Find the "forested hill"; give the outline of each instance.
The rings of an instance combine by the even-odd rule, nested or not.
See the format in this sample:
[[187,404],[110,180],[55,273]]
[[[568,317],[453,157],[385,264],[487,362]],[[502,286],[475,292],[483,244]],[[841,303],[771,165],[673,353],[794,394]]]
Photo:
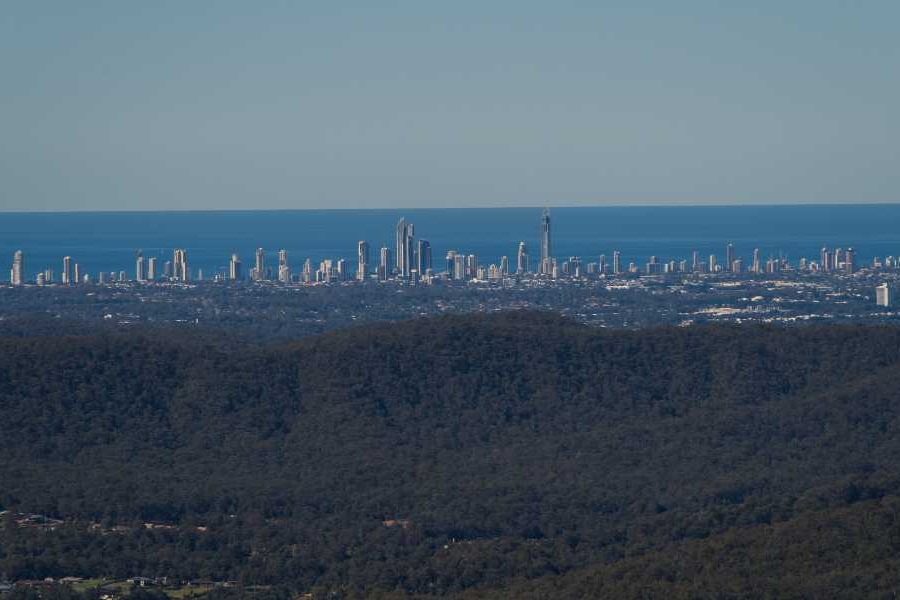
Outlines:
[[[22,580],[64,575],[228,580],[338,596],[388,595],[692,597],[718,589],[737,596],[865,596],[900,588],[900,370],[900,329],[869,327],[706,327],[601,332],[537,312],[447,317],[349,329],[282,345],[260,347],[229,343],[225,338],[165,331],[66,338],[0,338],[0,509],[9,511],[0,530],[0,572]],[[64,521],[53,529],[18,526],[12,516],[31,512]],[[839,541],[824,548],[810,541],[821,536]]]

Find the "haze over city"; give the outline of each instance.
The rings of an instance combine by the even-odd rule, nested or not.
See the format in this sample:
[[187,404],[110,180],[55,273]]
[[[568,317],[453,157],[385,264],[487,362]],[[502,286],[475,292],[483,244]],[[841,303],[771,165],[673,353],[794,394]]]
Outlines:
[[625,4],[501,2],[489,3],[217,3],[19,2],[6,4],[0,26],[0,103],[0,211],[34,211],[497,206],[564,206],[610,204],[865,203],[897,202],[900,127],[894,114],[900,102],[898,4],[881,0],[858,5],[832,1],[744,4],[706,2]]

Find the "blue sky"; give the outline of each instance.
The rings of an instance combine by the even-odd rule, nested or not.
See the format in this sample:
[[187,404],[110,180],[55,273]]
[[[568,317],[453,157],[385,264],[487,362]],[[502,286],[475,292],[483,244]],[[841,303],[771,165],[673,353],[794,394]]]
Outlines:
[[843,2],[481,2],[49,2],[30,0],[3,3],[0,21],[0,210],[107,210],[591,205],[606,204],[868,202],[900,202],[900,2]]

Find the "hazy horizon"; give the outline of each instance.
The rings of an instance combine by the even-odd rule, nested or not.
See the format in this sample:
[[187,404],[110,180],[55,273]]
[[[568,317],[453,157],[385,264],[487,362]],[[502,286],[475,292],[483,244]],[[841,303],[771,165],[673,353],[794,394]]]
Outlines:
[[4,74],[0,120],[0,212],[468,208],[535,207],[886,204],[900,201],[900,125],[894,114],[900,102],[898,4],[879,0],[860,8],[833,1],[735,5],[706,2],[607,7],[589,3],[550,6],[530,2],[320,5],[309,3],[124,4],[108,1],[79,4],[51,2],[9,4],[0,26],[0,61]]
[[556,209],[615,208],[724,208],[755,207],[817,207],[842,206],[855,207],[890,206],[900,204],[896,201],[868,202],[843,202],[839,201],[823,202],[764,202],[725,203],[712,201],[705,203],[676,202],[664,203],[642,202],[620,203],[570,204],[491,205],[429,206],[414,206],[410,205],[358,207],[287,207],[229,208],[123,208],[97,209],[93,208],[56,210],[52,209],[39,210],[25,209],[0,210],[0,214],[50,214],[117,213],[176,213],[255,212],[287,212],[370,211],[374,212],[464,210],[531,209],[539,210],[545,208]]

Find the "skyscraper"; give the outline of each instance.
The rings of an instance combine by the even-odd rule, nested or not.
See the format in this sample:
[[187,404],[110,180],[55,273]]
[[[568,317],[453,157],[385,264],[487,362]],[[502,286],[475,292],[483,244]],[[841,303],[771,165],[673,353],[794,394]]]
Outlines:
[[389,247],[380,247],[380,262],[378,268],[378,279],[382,281],[387,280],[390,275],[391,266],[391,252]]
[[517,259],[517,274],[521,275],[527,272],[529,267],[528,262],[527,247],[525,241],[520,241],[518,246]]
[[365,281],[369,269],[370,259],[370,248],[368,242],[361,240],[358,243],[358,265],[356,277],[358,281]]
[[445,259],[446,263],[446,272],[449,278],[452,279],[454,278],[455,263],[457,254],[457,250],[449,250],[446,255]]
[[735,260],[734,251],[734,247],[732,242],[728,242],[726,249],[726,257],[725,270],[729,272],[733,272],[734,260]]
[[63,259],[62,282],[65,285],[70,285],[74,283],[73,278],[71,257],[66,255]]
[[282,283],[290,283],[291,277],[290,268],[288,263],[287,254],[285,249],[280,249],[278,256],[278,281]]
[[892,298],[891,289],[887,283],[882,283],[876,287],[875,291],[876,299],[876,305],[883,307],[891,307],[892,303]]
[[428,269],[432,269],[432,255],[430,243],[426,240],[419,240],[417,246],[417,269],[420,277],[426,273]]
[[188,268],[186,254],[186,250],[182,248],[174,249],[173,260],[174,271],[173,276],[175,280],[184,282],[188,281]]
[[466,277],[466,256],[463,254],[455,254],[453,258],[454,265],[453,266],[453,279],[460,280],[464,280]]
[[158,266],[157,268],[158,259],[155,257],[149,257],[148,263],[147,276],[148,280],[153,281],[158,278]]
[[17,250],[14,254],[13,262],[10,274],[10,281],[12,285],[19,286],[23,284],[24,280],[24,258],[22,250]]
[[145,265],[144,258],[140,249],[136,253],[135,276],[136,281],[141,282],[145,281],[146,277],[145,270]]
[[753,256],[752,260],[751,271],[756,274],[761,273],[760,256],[760,251],[758,247],[753,250]]
[[81,270],[79,264],[75,262],[73,270],[73,279],[74,283],[79,284],[83,283]]
[[621,264],[621,254],[619,250],[614,250],[613,255],[613,274],[618,275],[622,273]]
[[849,247],[846,251],[845,256],[845,269],[847,273],[855,273],[855,251],[853,247]]
[[260,281],[264,279],[265,275],[265,257],[263,248],[259,247],[256,251],[255,258],[255,266],[251,278],[255,281]]
[[501,256],[500,262],[499,273],[501,277],[507,277],[509,269],[508,258],[507,256]]
[[237,253],[233,253],[230,260],[229,265],[229,279],[233,281],[238,281],[242,279],[242,263]]
[[405,218],[401,218],[398,222],[396,228],[396,238],[395,242],[396,252],[396,267],[399,275],[404,278],[408,278],[411,270],[415,264],[413,256],[415,252],[414,239],[414,226],[410,223],[406,223]]
[[477,275],[478,263],[477,257],[475,254],[471,254],[466,257],[465,268],[465,278],[468,280],[475,279]]
[[541,222],[541,273],[548,274],[547,266],[549,261],[552,257],[551,228],[549,208],[545,208],[542,213]]

